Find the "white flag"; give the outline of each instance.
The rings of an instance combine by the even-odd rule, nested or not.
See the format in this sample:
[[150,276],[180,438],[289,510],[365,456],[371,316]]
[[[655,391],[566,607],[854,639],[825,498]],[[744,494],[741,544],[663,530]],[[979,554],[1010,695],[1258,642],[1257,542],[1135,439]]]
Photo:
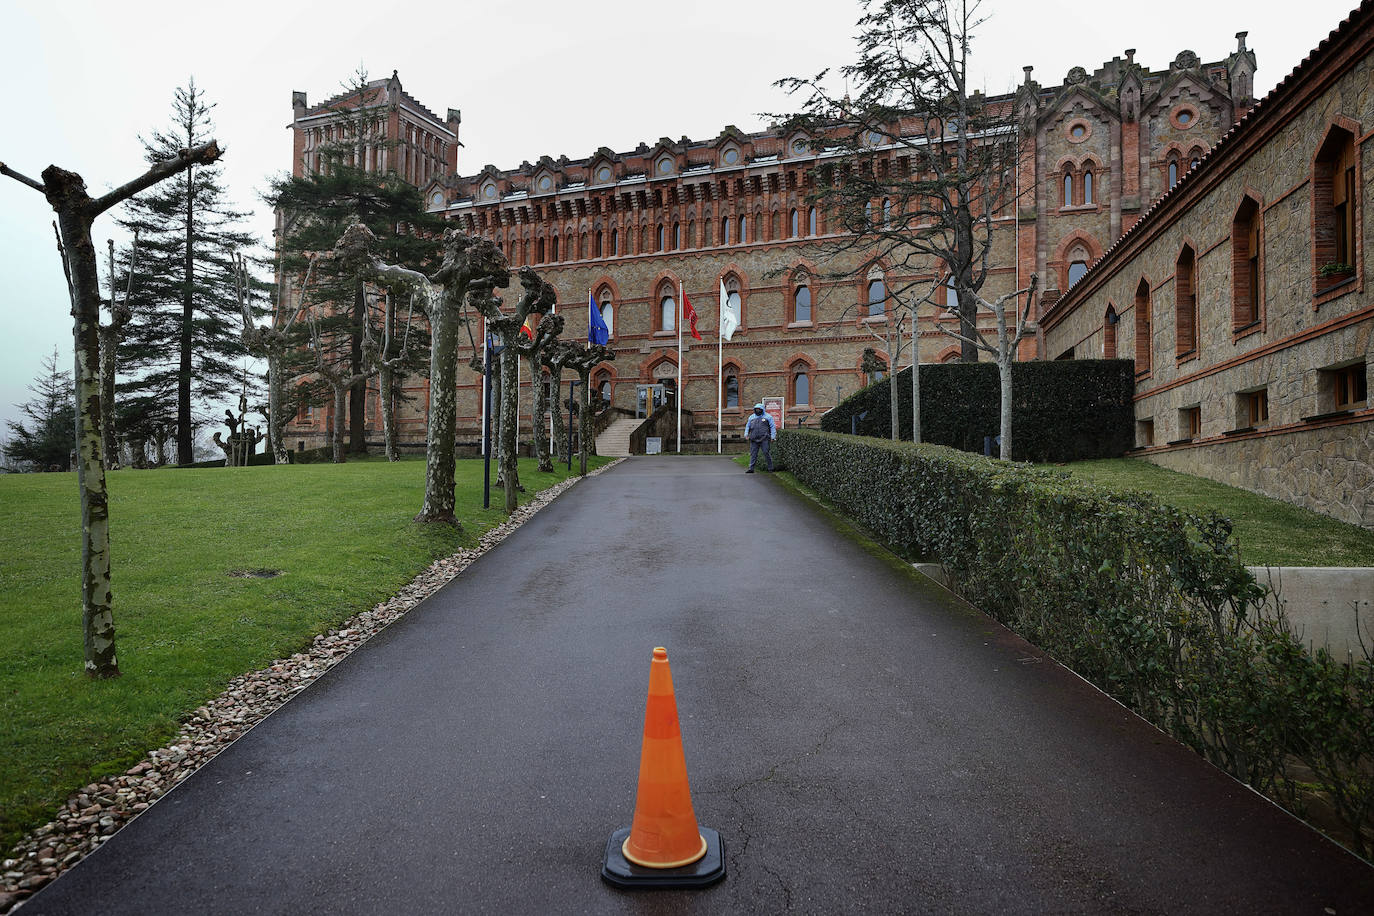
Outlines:
[[731,340],[734,332],[742,322],[734,304],[730,302],[728,293],[722,280],[720,286],[720,336],[727,341]]

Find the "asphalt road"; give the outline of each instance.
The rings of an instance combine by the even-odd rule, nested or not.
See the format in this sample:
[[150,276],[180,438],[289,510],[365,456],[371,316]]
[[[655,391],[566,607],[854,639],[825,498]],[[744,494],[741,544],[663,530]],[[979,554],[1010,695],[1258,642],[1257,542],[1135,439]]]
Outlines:
[[[105,913],[973,913],[1355,913],[1374,911],[1374,870],[1213,768],[980,614],[840,537],[823,517],[762,474],[747,476],[726,458],[638,458],[576,486],[444,589],[318,680],[23,907],[23,915]],[[606,839],[631,820],[651,649],[669,650],[697,817],[723,837],[729,874],[721,884],[695,891],[622,891],[598,877]]]

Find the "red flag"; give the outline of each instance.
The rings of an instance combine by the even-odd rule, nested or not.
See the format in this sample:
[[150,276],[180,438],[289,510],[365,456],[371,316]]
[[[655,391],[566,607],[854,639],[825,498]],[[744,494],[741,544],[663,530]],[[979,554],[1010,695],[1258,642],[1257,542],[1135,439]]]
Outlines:
[[702,340],[701,334],[698,331],[696,326],[698,318],[697,314],[691,304],[684,289],[682,293],[683,311],[684,318],[689,322],[691,333],[694,338],[698,340]]
[[535,315],[530,313],[520,330],[524,334],[533,342],[535,335],[534,331],[535,323]]

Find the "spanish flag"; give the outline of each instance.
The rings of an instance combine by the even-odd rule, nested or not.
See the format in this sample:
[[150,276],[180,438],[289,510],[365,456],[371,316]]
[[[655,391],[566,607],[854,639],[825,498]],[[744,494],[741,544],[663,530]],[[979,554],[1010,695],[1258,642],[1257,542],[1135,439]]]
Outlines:
[[535,337],[535,327],[537,326],[536,315],[531,313],[527,318],[519,331],[533,341]]

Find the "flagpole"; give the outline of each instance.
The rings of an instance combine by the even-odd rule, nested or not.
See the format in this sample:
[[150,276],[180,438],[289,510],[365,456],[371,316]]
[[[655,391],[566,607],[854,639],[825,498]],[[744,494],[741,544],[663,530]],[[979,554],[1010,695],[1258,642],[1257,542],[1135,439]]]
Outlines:
[[720,333],[720,323],[718,320],[718,388],[717,411],[717,434],[718,454],[722,454],[722,414],[723,392],[723,337]]
[[683,285],[680,279],[679,286],[679,314],[677,322],[677,389],[675,393],[677,426],[677,453],[681,453],[681,404],[683,392],[682,371],[682,318],[686,308],[682,305],[684,293]]

